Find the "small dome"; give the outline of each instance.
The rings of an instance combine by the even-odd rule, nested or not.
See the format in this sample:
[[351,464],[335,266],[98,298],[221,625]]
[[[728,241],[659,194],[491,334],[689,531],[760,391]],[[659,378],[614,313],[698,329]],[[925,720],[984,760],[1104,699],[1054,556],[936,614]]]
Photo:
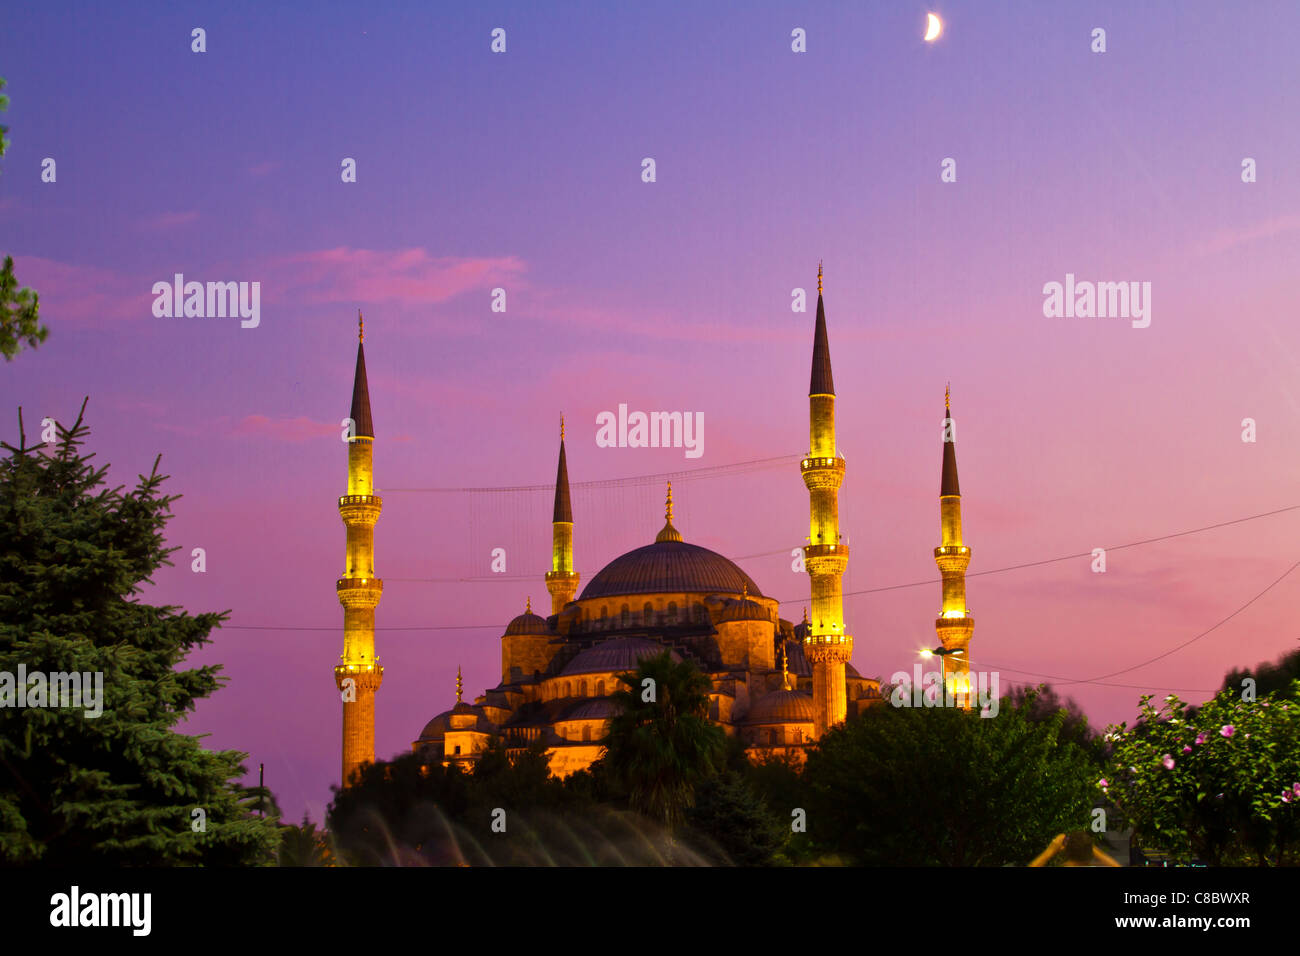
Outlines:
[[729,600],[719,616],[719,622],[732,621],[770,621],[770,616],[765,608],[746,597],[735,600]]
[[813,723],[813,704],[811,694],[793,690],[778,690],[766,694],[755,703],[746,719],[746,723],[753,724],[788,723]]
[[540,617],[531,611],[531,599],[529,598],[526,604],[526,609],[524,613],[513,618],[508,625],[505,632],[505,636],[520,635],[546,635],[551,633],[545,618]]
[[417,742],[429,741],[443,738],[450,725],[449,721],[452,711],[447,711],[437,715],[426,724],[418,737]]
[[592,673],[617,673],[635,671],[641,659],[656,656],[669,649],[673,661],[681,661],[680,656],[674,651],[654,641],[642,638],[617,638],[602,642],[579,653],[561,670],[561,676],[578,675]]

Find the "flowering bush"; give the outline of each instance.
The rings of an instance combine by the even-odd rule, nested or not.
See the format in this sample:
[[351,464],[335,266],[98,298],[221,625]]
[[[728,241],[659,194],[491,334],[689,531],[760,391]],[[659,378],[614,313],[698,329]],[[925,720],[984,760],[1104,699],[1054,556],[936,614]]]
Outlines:
[[1300,716],[1300,681],[1295,681],[1289,693],[1243,702],[1239,691],[1224,691],[1193,712],[1176,696],[1170,696],[1157,708],[1149,694],[1140,699],[1141,720],[1131,729],[1124,723],[1107,729],[1113,747],[1111,758],[1097,785],[1134,825],[1143,840],[1163,846],[1176,860],[1202,859],[1214,865],[1282,865],[1300,863]]

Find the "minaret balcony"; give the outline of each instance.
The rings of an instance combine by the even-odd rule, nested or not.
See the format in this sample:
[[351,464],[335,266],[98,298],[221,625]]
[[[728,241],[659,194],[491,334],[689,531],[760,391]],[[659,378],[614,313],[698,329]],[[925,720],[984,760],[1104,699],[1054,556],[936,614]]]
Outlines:
[[958,575],[964,573],[970,564],[971,556],[970,548],[962,546],[949,546],[936,548],[934,553],[937,566],[943,576]]
[[383,580],[376,577],[347,577],[337,580],[336,589],[340,603],[346,608],[371,608],[379,603],[383,590]]
[[334,667],[336,685],[340,690],[344,690],[344,681],[350,679],[354,681],[353,687],[358,690],[373,692],[378,690],[382,682],[384,668],[376,661],[368,663],[361,663],[341,664]]
[[801,473],[808,490],[827,489],[835,490],[839,488],[843,481],[847,462],[841,457],[821,457],[809,456],[801,459]]
[[339,497],[339,513],[346,524],[373,524],[377,521],[382,509],[382,497],[375,495],[347,495]]
[[850,549],[846,544],[825,544],[805,545],[803,549],[805,569],[809,575],[842,575],[848,564]]
[[955,642],[964,647],[964,642],[969,640],[974,628],[974,620],[967,610],[962,616],[948,616],[942,615],[935,619],[936,631],[942,643],[946,646],[951,642]]

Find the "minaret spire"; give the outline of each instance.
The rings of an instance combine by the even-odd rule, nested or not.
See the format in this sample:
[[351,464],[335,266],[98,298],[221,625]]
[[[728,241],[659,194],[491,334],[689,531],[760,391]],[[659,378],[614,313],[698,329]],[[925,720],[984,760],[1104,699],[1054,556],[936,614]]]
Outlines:
[[457,704],[462,703],[463,687],[463,683],[461,667],[458,663],[456,683],[456,700]]
[[813,615],[804,630],[805,653],[813,667],[814,737],[818,738],[845,719],[847,712],[846,666],[852,655],[853,639],[847,632],[843,616],[842,579],[850,554],[838,531],[838,491],[845,475],[845,462],[837,450],[835,423],[835,395],[822,290],[822,271],[819,265],[819,287],[809,394],[810,412],[810,451],[801,464],[802,477],[810,495],[810,543],[804,547],[805,569],[810,578]]
[[374,761],[374,698],[382,682],[383,670],[375,651],[375,609],[382,597],[383,581],[376,576],[374,565],[374,528],[382,509],[382,499],[374,494],[373,457],[374,434],[365,364],[363,319],[358,311],[358,349],[351,408],[352,434],[348,441],[348,492],[338,499],[338,509],[346,529],[346,566],[344,575],[336,581],[336,591],[344,612],[344,650],[334,671],[343,704],[342,755],[342,784],[347,786],[358,767]]
[[574,571],[573,558],[573,521],[565,444],[565,432],[564,415],[560,417],[560,442],[553,513],[553,542],[552,569],[545,576],[546,586],[552,597],[551,614],[559,614],[566,604],[575,598],[579,582],[579,575]]
[[968,709],[971,705],[969,694],[969,649],[974,623],[966,604],[965,573],[971,560],[971,549],[963,544],[961,504],[955,453],[955,424],[951,416],[950,392],[946,389],[943,428],[943,451],[940,498],[941,524],[941,545],[935,549],[934,556],[942,577],[942,608],[936,623],[937,636],[947,652],[945,669],[948,687],[962,705]]
[[656,542],[674,541],[679,542],[683,540],[681,534],[673,525],[673,506],[671,486],[671,481],[668,480],[665,517],[666,521],[665,525],[656,536]]

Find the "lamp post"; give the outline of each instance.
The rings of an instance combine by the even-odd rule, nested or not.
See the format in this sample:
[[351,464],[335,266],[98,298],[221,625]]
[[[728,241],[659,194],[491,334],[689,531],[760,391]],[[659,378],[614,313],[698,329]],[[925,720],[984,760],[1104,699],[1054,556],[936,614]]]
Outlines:
[[947,686],[945,659],[948,656],[959,656],[964,655],[964,650],[959,648],[949,649],[942,647],[931,649],[923,649],[919,652],[919,656],[927,659],[933,656],[937,656],[940,660],[941,678],[942,685],[946,692]]

